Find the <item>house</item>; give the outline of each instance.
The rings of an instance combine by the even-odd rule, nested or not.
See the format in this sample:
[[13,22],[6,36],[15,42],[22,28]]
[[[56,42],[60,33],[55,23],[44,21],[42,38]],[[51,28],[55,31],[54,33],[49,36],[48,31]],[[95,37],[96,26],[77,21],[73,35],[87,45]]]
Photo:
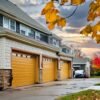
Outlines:
[[[35,20],[31,18],[14,4],[7,0],[0,0],[0,49],[0,89],[10,88],[8,87],[14,88],[31,85],[38,83],[43,83],[52,81],[57,80],[61,80],[61,76],[62,74],[63,79],[71,78],[71,74],[72,62],[72,56],[66,54],[61,52],[60,50],[61,46],[61,38],[53,34],[36,21]],[[63,70],[60,69],[62,69],[61,65],[65,66],[63,68]]]
[[74,58],[73,59],[73,67],[74,71],[79,70],[84,70],[84,71],[88,78],[89,76],[90,78],[90,61],[86,58],[80,58],[76,57]]

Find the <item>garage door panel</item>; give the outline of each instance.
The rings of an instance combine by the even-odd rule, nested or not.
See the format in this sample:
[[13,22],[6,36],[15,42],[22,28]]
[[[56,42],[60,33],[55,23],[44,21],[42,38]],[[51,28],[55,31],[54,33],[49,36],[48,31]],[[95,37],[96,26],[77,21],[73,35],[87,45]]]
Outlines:
[[68,70],[69,72],[68,66],[69,68],[69,65],[67,61],[61,61],[61,79],[63,80],[68,79],[69,74]]
[[55,74],[55,68],[56,70],[57,66],[55,66],[55,61],[54,63],[55,60],[51,58],[43,58],[43,82],[55,81],[53,80],[55,80],[55,76],[56,72]]
[[[36,57],[32,57],[31,55],[26,55],[25,57],[25,54],[21,53],[16,53],[15,51],[15,55],[13,52],[12,59],[12,72],[13,76],[12,87],[16,87],[30,85],[35,83],[35,73],[36,61]],[[28,58],[29,57],[31,58]]]

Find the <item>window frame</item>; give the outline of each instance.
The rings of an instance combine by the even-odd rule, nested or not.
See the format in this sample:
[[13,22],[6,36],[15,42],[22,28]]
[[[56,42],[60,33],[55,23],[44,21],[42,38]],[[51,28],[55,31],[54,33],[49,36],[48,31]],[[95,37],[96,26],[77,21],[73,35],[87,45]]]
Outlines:
[[[5,16],[3,16],[3,27],[12,31],[16,32],[16,21],[15,20]],[[14,21],[14,25],[15,29],[12,29],[11,26],[11,21]],[[8,21],[8,23],[6,25],[5,23],[5,19],[9,20]],[[6,26],[8,24],[7,28]]]
[[[16,31],[16,21],[12,19],[11,18],[9,24],[10,24],[9,28],[10,26],[10,30],[15,31]],[[14,21],[14,25],[15,29],[12,29],[11,26],[11,21]]]
[[[7,29],[9,29],[9,18],[5,16],[3,16],[3,27]],[[8,23],[6,25],[8,24],[7,28],[5,25],[5,19],[8,19]]]

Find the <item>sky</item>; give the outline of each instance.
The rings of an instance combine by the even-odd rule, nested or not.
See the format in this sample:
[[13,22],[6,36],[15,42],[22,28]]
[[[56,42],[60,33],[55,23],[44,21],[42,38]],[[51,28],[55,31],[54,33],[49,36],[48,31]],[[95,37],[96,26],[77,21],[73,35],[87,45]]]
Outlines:
[[[78,7],[74,15],[67,19],[67,23],[66,27],[62,28],[64,29],[55,28],[52,32],[57,35],[61,37],[62,38],[62,42],[65,44],[69,45],[73,45],[78,48],[80,48],[80,50],[88,56],[92,56],[95,52],[100,52],[100,44],[97,44],[96,41],[91,39],[92,38],[86,37],[84,36],[79,33],[82,28],[86,25],[87,25],[87,16],[90,2],[92,1],[90,0],[85,0],[87,1],[83,4],[79,6]],[[49,0],[9,0],[12,2],[16,4],[17,5],[30,16],[35,19],[45,27],[47,28],[47,25],[46,27],[44,16],[41,16],[41,11],[45,5],[45,3]],[[69,6],[61,6],[59,7],[58,7],[60,11],[62,16],[66,17],[70,15],[74,10],[77,7]]]

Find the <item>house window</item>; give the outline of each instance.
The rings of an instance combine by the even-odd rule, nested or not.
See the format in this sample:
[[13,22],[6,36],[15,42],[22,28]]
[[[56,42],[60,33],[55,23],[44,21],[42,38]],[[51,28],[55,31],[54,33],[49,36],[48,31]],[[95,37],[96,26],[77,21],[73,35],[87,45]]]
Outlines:
[[34,38],[35,38],[35,31],[31,29],[30,28],[30,32],[28,34],[29,37]]
[[53,44],[56,45],[57,43],[56,39],[53,39]]
[[20,32],[22,35],[26,35],[26,30],[27,32],[25,25],[22,25],[21,23],[20,28]]
[[57,45],[59,48],[60,43],[58,39],[56,46]]
[[3,17],[3,27],[9,29],[9,18],[5,17]]
[[16,21],[13,20],[6,17],[3,17],[3,27],[9,29],[13,31],[16,31]]
[[69,53],[71,51],[67,49],[66,48],[66,52]]
[[59,47],[59,42],[60,44],[59,40],[58,40],[54,38],[53,38],[52,42],[53,40],[52,44],[57,47]]
[[23,30],[21,30],[21,34],[25,35],[25,31]]
[[40,33],[36,31],[36,32],[35,36],[36,40],[40,40]]
[[62,52],[66,53],[66,48],[62,48]]
[[40,40],[44,42],[48,43],[48,37],[46,35],[40,34]]
[[14,20],[10,20],[10,29],[13,31],[17,30],[16,29],[16,22]]

